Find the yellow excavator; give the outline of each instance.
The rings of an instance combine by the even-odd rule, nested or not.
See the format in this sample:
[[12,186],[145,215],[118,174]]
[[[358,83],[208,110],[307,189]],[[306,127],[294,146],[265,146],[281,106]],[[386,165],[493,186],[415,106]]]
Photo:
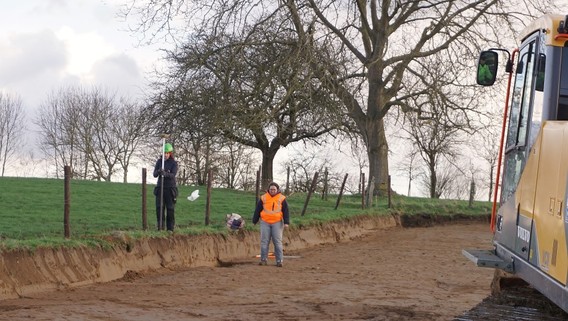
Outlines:
[[511,52],[501,48],[492,48],[480,53],[477,70],[477,84],[484,86],[494,85],[499,67],[498,56],[507,57],[505,66],[508,82],[497,171],[497,187],[501,178],[499,201],[496,187],[490,228],[493,232],[493,248],[489,250],[483,249],[463,249],[463,254],[479,266],[500,269],[524,280],[568,313],[568,206],[568,82],[568,15],[549,14],[538,19],[525,28],[520,35],[521,45]]

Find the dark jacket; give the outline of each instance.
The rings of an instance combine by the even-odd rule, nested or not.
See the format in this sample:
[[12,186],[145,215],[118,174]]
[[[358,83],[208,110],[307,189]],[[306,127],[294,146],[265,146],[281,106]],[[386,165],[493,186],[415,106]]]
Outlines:
[[[164,163],[164,188],[171,187],[176,187],[176,177],[178,169],[178,163],[171,157],[166,159]],[[153,175],[154,177],[158,177],[160,174],[160,170],[162,167],[162,158],[159,158],[156,163],[154,168]],[[158,178],[157,187],[160,187],[162,183],[162,178]]]
[[[262,198],[258,201],[255,211],[253,215],[252,222],[253,224],[257,224],[260,219],[260,214],[263,209],[263,205]],[[289,210],[286,198],[282,203],[282,208],[283,218],[284,224],[290,225],[289,213]]]

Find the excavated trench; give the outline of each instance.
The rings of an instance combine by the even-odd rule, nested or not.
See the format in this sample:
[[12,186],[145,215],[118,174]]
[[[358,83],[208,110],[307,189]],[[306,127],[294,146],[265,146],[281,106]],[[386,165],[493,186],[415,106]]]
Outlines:
[[[40,248],[33,251],[17,250],[0,253],[0,300],[22,297],[35,293],[105,282],[116,280],[133,273],[141,273],[166,268],[171,270],[175,269],[206,266],[217,266],[223,262],[228,262],[256,255],[259,251],[259,232],[240,230],[236,233],[201,235],[171,235],[158,238],[130,239],[123,233],[117,232],[109,239],[115,245],[110,249],[88,247],[70,248]],[[376,230],[400,226],[399,217],[387,216],[383,217],[365,216],[310,227],[298,226],[287,230],[283,241],[288,252],[311,247],[316,245],[334,243],[359,237]]]
[[[32,252],[26,251],[3,252],[0,258],[0,300],[7,300],[15,298],[26,298],[36,293],[70,289],[86,285],[113,281],[128,282],[138,279],[150,271],[171,270],[199,267],[226,267],[232,269],[239,268],[242,258],[253,257],[258,251],[258,231],[240,231],[236,233],[194,236],[182,235],[172,235],[168,237],[136,240],[129,239],[121,233],[116,233],[112,249],[90,248],[58,249],[38,249]],[[489,217],[477,218],[457,215],[452,217],[426,215],[404,216],[383,217],[362,217],[316,226],[307,227],[297,226],[287,231],[284,241],[286,250],[290,252],[321,246],[331,246],[335,243],[356,239],[377,231],[401,227],[426,227],[456,223],[465,224],[481,220],[488,222]],[[472,309],[455,318],[457,320],[568,320],[568,315],[530,287],[521,284],[509,287],[488,297]],[[440,282],[437,286],[448,286]]]

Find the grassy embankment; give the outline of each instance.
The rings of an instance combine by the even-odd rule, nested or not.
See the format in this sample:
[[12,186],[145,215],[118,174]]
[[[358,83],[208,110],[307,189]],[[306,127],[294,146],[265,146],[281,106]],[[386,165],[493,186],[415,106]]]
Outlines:
[[[156,231],[155,199],[152,193],[154,185],[147,185],[147,203],[148,231],[142,230],[142,184],[130,184],[71,180],[71,190],[70,239],[64,239],[63,213],[64,207],[64,181],[55,179],[25,178],[0,178],[0,249],[21,248],[34,248],[40,246],[73,246],[81,244],[100,245],[104,243],[102,236],[117,231],[123,231],[132,237],[156,237],[168,234]],[[473,215],[485,215],[491,211],[491,204],[487,202],[474,202],[473,208],[468,208],[468,201],[442,200],[397,196],[392,199],[392,208],[387,208],[387,199],[379,198],[370,209],[361,210],[361,196],[343,196],[338,209],[334,210],[338,195],[331,195],[324,201],[319,193],[312,195],[305,216],[300,216],[306,199],[306,193],[294,193],[288,197],[293,225],[307,225],[359,215],[422,214],[452,215],[456,214]],[[210,225],[205,227],[206,187],[181,186],[176,209],[176,233],[181,234],[216,233],[226,233],[225,222],[225,215],[229,213],[238,213],[246,219],[246,229],[257,229],[250,222],[255,204],[255,193],[216,188],[211,193]],[[194,202],[187,201],[187,196],[196,189],[200,189],[200,197]]]

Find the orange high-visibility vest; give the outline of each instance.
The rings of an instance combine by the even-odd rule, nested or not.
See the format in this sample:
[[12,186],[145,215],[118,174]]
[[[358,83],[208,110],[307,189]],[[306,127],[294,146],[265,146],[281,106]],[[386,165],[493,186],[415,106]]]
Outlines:
[[267,223],[272,224],[279,222],[283,220],[282,203],[286,198],[285,196],[279,193],[273,197],[268,193],[266,193],[260,197],[263,203],[263,209],[260,214],[261,219]]

